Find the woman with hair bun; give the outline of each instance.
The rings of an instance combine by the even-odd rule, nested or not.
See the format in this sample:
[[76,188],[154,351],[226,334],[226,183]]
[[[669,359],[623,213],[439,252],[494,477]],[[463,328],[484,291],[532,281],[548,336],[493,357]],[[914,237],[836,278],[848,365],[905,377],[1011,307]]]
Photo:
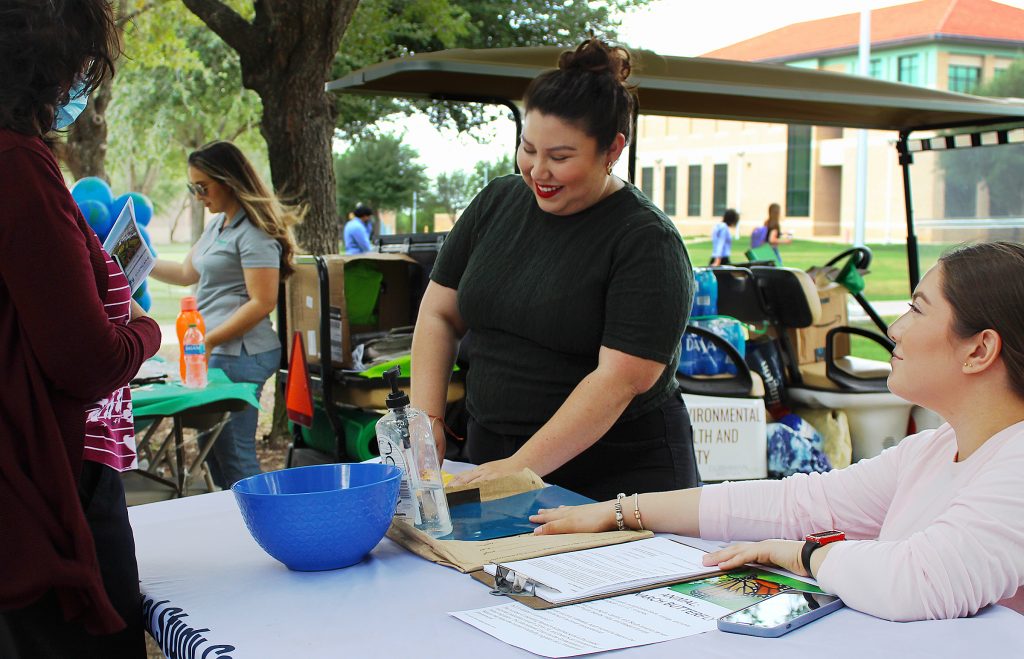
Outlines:
[[637,189],[611,173],[629,139],[636,102],[626,82],[632,65],[628,51],[593,38],[560,56],[557,69],[539,75],[526,89],[523,132],[516,156],[521,173],[496,179],[477,195],[450,233],[438,257],[418,317],[413,344],[412,392],[414,404],[430,414],[440,454],[446,449],[443,422],[447,385],[460,339],[469,331],[467,387],[467,458],[478,466],[457,476],[455,484],[469,483],[529,468],[547,481],[595,498],[697,485],[698,480],[689,418],[674,377],[693,292],[692,268],[680,235],[670,220]]
[[[232,381],[258,384],[256,398],[265,382],[279,367],[281,346],[268,316],[277,304],[279,282],[293,272],[294,243],[290,227],[301,220],[302,213],[281,203],[270,191],[247,158],[233,143],[215,140],[188,155],[188,189],[215,215],[182,263],[158,259],[151,275],[160,281],[185,286],[197,284],[196,298],[207,329],[205,340],[210,367],[221,368]],[[232,413],[207,459],[214,482],[225,490],[241,479],[261,472],[254,442],[259,410],[251,407]]]

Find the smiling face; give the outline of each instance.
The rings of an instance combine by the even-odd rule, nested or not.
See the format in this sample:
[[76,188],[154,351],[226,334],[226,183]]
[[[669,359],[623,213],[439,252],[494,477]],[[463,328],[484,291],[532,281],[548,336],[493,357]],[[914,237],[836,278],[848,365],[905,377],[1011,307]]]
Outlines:
[[225,213],[229,219],[240,207],[237,197],[229,187],[211,177],[201,170],[193,166],[188,166],[188,177],[190,184],[201,190],[205,190],[205,194],[201,192],[196,193],[197,198],[201,200],[206,208],[213,213]]
[[890,326],[888,335],[896,344],[891,360],[892,372],[888,378],[889,389],[895,394],[909,401],[940,412],[948,407],[944,402],[959,395],[957,384],[963,373],[963,364],[970,352],[966,342],[953,332],[953,309],[942,293],[942,266],[935,266],[928,271],[916,288],[911,303],[911,308]]
[[599,151],[596,140],[577,127],[555,116],[531,111],[525,115],[522,139],[517,154],[517,161],[524,181],[532,190],[541,209],[551,214],[563,216],[580,212],[592,206],[616,189],[608,172],[608,163],[616,160],[621,153],[625,138],[620,134],[608,151]]

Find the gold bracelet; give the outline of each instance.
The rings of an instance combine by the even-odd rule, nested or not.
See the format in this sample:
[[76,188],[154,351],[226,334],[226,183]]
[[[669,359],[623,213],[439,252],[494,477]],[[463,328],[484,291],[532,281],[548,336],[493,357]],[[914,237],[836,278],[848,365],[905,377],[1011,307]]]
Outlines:
[[623,493],[618,493],[616,499],[616,501],[614,505],[616,522],[618,530],[622,531],[626,530],[623,513],[622,502],[626,495]]
[[641,513],[639,507],[639,494],[635,492],[633,496],[634,500],[634,516],[638,524],[639,530],[644,531],[645,529],[642,522]]

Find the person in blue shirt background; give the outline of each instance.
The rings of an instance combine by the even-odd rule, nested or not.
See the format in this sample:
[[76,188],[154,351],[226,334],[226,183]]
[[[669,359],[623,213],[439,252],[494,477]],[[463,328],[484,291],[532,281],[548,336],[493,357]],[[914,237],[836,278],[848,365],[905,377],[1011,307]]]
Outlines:
[[345,224],[343,234],[345,254],[349,255],[369,252],[373,250],[370,240],[372,226],[371,221],[373,210],[365,205],[359,204],[354,211],[354,217]]
[[732,231],[739,221],[739,215],[737,211],[733,209],[727,209],[723,215],[722,221],[714,226],[712,233],[712,253],[709,266],[730,265],[732,237]]

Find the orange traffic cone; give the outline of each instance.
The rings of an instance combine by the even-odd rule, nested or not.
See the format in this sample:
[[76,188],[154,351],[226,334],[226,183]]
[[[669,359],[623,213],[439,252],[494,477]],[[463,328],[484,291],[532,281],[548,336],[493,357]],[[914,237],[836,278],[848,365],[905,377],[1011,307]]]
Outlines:
[[295,423],[311,429],[313,423],[313,402],[307,365],[302,337],[299,332],[295,332],[289,363],[289,370],[286,386],[285,399],[288,418]]

